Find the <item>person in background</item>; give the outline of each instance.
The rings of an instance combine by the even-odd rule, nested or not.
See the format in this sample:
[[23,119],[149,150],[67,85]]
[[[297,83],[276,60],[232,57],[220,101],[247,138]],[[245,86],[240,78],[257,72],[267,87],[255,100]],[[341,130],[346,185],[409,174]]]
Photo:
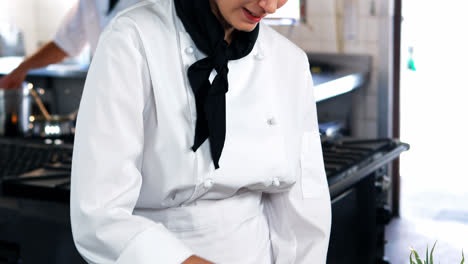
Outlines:
[[70,205],[72,233],[77,249],[88,263],[111,264],[208,264],[325,264],[331,227],[331,202],[323,161],[312,78],[306,53],[261,21],[265,17],[283,6],[288,0],[152,0],[141,2],[119,14],[103,32],[89,70],[80,104],[73,150]]
[[142,0],[78,0],[65,17],[55,36],[54,40],[50,41],[43,46],[31,56],[27,58],[15,69],[9,74],[0,79],[0,88],[19,88],[25,79],[28,72],[33,69],[45,67],[51,64],[62,62],[67,57],[77,56],[83,49],[88,42],[93,53],[96,48],[100,33],[104,28],[117,13]]

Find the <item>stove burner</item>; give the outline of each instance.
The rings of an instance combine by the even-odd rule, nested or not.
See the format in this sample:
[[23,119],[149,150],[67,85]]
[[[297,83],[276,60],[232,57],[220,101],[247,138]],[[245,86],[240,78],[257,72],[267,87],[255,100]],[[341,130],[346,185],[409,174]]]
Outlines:
[[10,142],[3,140],[0,143],[0,179],[2,179],[2,187],[4,195],[8,195],[49,200],[69,201],[72,148],[54,145],[40,144],[32,144],[25,141],[19,141]]
[[380,152],[384,152],[394,147],[394,142],[389,139],[358,140],[357,140],[345,139],[344,140],[332,141],[323,141],[322,145],[325,167],[326,172],[328,179],[346,171],[353,170],[353,167],[362,166],[379,157],[374,157],[374,155]]
[[[7,195],[68,202],[69,198],[72,151],[72,147],[41,144],[30,144],[27,140],[11,142],[0,139],[0,179],[3,175],[3,193]],[[332,196],[341,192],[346,187],[341,185],[357,174],[363,169],[369,170],[368,166],[381,159],[391,152],[398,153],[392,155],[392,159],[397,157],[402,151],[406,150],[404,144],[388,139],[362,140],[348,139],[332,140],[322,140],[322,146],[326,173]],[[402,148],[398,152],[393,150],[398,147]],[[357,175],[358,179],[363,175]]]

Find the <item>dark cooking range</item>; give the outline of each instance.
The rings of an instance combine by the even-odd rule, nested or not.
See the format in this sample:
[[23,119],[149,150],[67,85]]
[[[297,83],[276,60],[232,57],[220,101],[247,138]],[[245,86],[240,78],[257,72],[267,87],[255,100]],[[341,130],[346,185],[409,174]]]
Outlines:
[[327,264],[382,264],[389,263],[384,260],[385,232],[385,227],[391,219],[392,215],[390,201],[391,186],[388,174],[387,164],[398,157],[402,152],[409,149],[409,145],[395,140],[387,139],[363,140],[348,139],[322,141],[323,154],[332,202],[332,227]]
[[65,144],[60,140],[49,140],[44,143],[40,141],[13,140],[0,140],[0,175],[2,179],[2,185],[3,195],[10,196],[16,196],[35,199],[60,201],[65,202],[69,202],[70,180],[72,149],[71,144]]
[[[345,139],[327,139],[323,138],[322,145],[325,165],[332,201],[332,231],[327,264],[378,263],[383,263],[384,249],[384,228],[392,216],[387,202],[390,189],[387,173],[387,164],[410,147],[406,144],[388,139],[367,140]],[[16,139],[0,139],[0,175],[3,179],[2,184],[3,196],[68,203],[69,199],[72,145],[61,142],[48,141],[48,145],[42,141],[35,141]]]

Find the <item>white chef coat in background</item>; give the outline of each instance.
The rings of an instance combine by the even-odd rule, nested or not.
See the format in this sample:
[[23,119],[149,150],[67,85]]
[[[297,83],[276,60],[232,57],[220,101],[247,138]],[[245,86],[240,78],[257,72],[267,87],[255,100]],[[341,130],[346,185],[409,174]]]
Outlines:
[[151,264],[158,263],[180,263],[193,254],[221,264],[268,264],[273,263],[320,264],[326,262],[331,220],[330,198],[323,162],[312,80],[306,55],[292,43],[263,23],[255,47],[249,55],[241,59],[229,62],[229,91],[226,95],[226,141],[219,163],[221,167],[215,171],[210,153],[208,139],[195,153],[192,149],[196,120],[195,99],[187,77],[187,68],[204,55],[198,50],[175,13],[173,0],[153,0],[140,3],[117,16],[102,35],[86,81],[78,116],[72,165],[71,210],[72,231],[77,249],[89,263]]
[[70,56],[77,56],[86,44],[86,43],[90,43],[91,52],[94,53],[98,42],[99,36],[104,28],[117,13],[142,0],[120,0],[114,8],[112,12],[108,13],[109,5],[109,0],[77,0],[76,4],[69,10],[62,22],[54,38],[54,43],[67,53]]

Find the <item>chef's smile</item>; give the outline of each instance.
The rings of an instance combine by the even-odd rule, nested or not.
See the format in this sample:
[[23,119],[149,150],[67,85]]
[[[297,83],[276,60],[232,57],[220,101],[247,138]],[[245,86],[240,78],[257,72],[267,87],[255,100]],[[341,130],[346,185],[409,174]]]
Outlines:
[[244,14],[248,21],[249,21],[256,24],[257,23],[261,21],[261,20],[266,14],[261,15],[257,15],[252,12],[248,9],[246,8],[242,8],[242,10]]
[[210,0],[210,3],[215,14],[224,26],[227,31],[232,28],[241,31],[251,32],[262,19],[269,14],[273,14],[287,2],[287,0]]

